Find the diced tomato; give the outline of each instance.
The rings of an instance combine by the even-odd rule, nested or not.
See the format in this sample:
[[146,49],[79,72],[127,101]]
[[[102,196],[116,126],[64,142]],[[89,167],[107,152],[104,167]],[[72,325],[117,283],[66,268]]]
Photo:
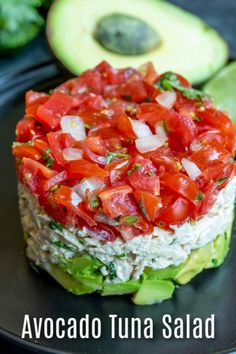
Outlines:
[[101,155],[106,155],[107,150],[104,145],[103,141],[100,136],[94,136],[90,137],[87,137],[85,141],[84,142],[89,149],[96,154]]
[[132,128],[132,125],[126,113],[123,113],[118,120],[118,124],[117,126],[120,131],[128,138],[133,140],[137,138],[135,133],[134,132]]
[[153,126],[158,122],[164,119],[167,109],[161,105],[157,103],[141,103],[139,106],[137,113],[137,118],[145,122],[146,122],[152,126]]
[[39,160],[41,157],[41,155],[37,149],[32,146],[31,146],[27,144],[20,144],[22,145],[17,145],[13,146],[12,151],[14,156],[21,158],[25,157],[30,158],[34,160]]
[[195,123],[191,118],[187,116],[181,115],[173,111],[169,111],[165,116],[165,121],[168,129],[176,133],[178,136],[182,141],[183,145],[189,146],[193,140],[196,136],[197,132],[196,124]]
[[198,192],[197,184],[187,176],[181,173],[167,173],[163,175],[162,174],[160,181],[162,186],[163,186],[169,189],[191,201],[194,202],[197,196]]
[[149,158],[153,162],[154,166],[160,168],[160,166],[163,166],[166,172],[171,172],[175,173],[179,172],[179,168],[178,165],[177,160],[174,156],[169,147],[164,146],[160,148],[159,148],[153,152],[152,152],[145,154],[145,157]]
[[46,167],[40,163],[29,158],[23,157],[20,167],[20,170],[23,181],[31,190],[33,192],[37,194],[44,194],[46,190],[44,185],[44,183],[57,175],[57,172],[51,169]]
[[145,100],[148,96],[148,93],[145,85],[143,81],[141,80],[135,80],[133,81],[127,82],[121,89],[121,94],[122,98],[126,99],[129,101],[137,102],[141,102]]
[[204,144],[201,148],[193,153],[190,157],[191,160],[197,164],[200,168],[201,169],[207,168],[208,166],[213,164],[218,161],[224,161],[225,159],[229,159],[230,155],[226,149],[216,141],[212,141],[214,142],[209,142]]
[[216,193],[217,186],[216,185],[211,179],[210,181],[206,182],[202,188],[201,189],[202,198],[204,198],[198,202],[197,208],[195,212],[194,218],[195,220],[200,217],[206,214],[212,207],[215,201],[217,196]]
[[118,217],[122,215],[130,215],[135,213],[136,214],[137,213],[137,209],[135,203],[130,199],[128,195],[132,192],[132,188],[130,186],[126,185],[122,185],[120,186],[108,188],[100,193],[99,194],[99,198],[101,199],[102,203],[103,209],[106,215],[112,218],[114,218]]
[[33,117],[25,116],[17,123],[16,128],[16,141],[19,142],[27,142],[32,140],[39,136],[44,135],[45,133],[41,126],[39,126]]
[[67,133],[63,133],[60,131],[56,131],[58,132],[51,132],[47,134],[47,138],[49,145],[50,148],[54,157],[58,164],[63,166],[68,162],[64,159],[63,155],[63,151],[65,148],[72,147],[75,142],[75,141],[71,135]]
[[163,212],[161,208],[158,216],[156,220],[156,223],[159,227],[168,229],[171,225],[178,225],[182,224],[188,220],[191,214],[192,207],[189,201],[182,197],[177,197],[168,207],[168,208],[163,207]]
[[207,168],[203,171],[203,175],[209,180],[213,180],[216,184],[218,189],[220,189],[224,188],[227,184],[233,177],[235,175],[236,167],[235,163],[218,163],[217,165],[211,166]]
[[59,126],[60,121],[61,117],[67,114],[72,107],[73,101],[73,97],[58,91],[55,91],[50,97],[44,104],[38,107],[37,112],[37,117],[36,119],[47,126],[48,126],[52,129],[54,129]]
[[123,178],[126,174],[129,164],[129,159],[122,159],[118,161],[114,161],[107,165],[106,165],[105,169],[110,172],[110,180],[112,187],[120,181],[122,184],[122,176]]
[[158,75],[156,71],[155,70],[154,65],[150,62],[147,63],[141,66],[140,71],[141,69],[141,73],[143,76],[145,81],[151,85],[152,85],[157,81],[158,77]]
[[223,133],[228,134],[235,134],[235,131],[233,123],[227,113],[218,110],[213,108],[209,108],[209,109],[198,110],[198,116],[204,120],[204,122],[208,123],[209,124],[213,127],[220,129]]
[[67,168],[68,178],[75,179],[79,178],[78,179],[86,177],[94,176],[95,177],[104,177],[104,178],[109,176],[109,172],[101,168],[97,165],[93,163],[87,161],[83,159],[81,159],[77,161],[72,161],[68,163]]
[[154,222],[157,216],[158,212],[162,205],[161,202],[161,198],[155,196],[149,192],[137,191],[133,191],[133,195],[139,206],[144,216],[150,221]]
[[62,185],[61,185],[59,189],[55,192],[54,198],[56,203],[65,207],[69,210],[73,211],[74,213],[83,219],[91,226],[96,225],[96,221],[93,218],[92,214],[85,210],[84,206],[77,194],[74,192],[72,188]]
[[136,190],[140,190],[149,192],[155,194],[153,195],[157,195],[159,194],[160,186],[160,182],[158,174],[157,176],[157,171],[151,160],[143,158],[142,156],[138,155],[131,161],[129,168],[129,170],[127,173],[129,182],[134,189]]
[[49,179],[45,181],[44,186],[45,190],[49,190],[56,185],[61,183],[64,182],[67,178],[67,174],[65,170],[62,171]]
[[37,110],[39,106],[43,104],[48,100],[49,96],[48,94],[40,92],[38,92],[30,90],[26,94],[25,101],[26,105],[26,109],[25,110],[27,115],[34,116],[36,115]]

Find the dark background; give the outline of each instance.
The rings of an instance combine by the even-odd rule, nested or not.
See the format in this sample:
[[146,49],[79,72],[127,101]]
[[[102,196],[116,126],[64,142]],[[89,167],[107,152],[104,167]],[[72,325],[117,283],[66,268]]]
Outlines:
[[[13,57],[4,58],[0,58],[0,105],[10,99],[12,94],[17,92],[21,93],[35,83],[40,82],[50,77],[56,76],[60,74],[60,70],[55,63],[49,50],[43,34],[37,38],[19,53]],[[230,45],[230,58],[236,58],[236,0],[170,0],[174,3],[189,11],[198,15],[205,20],[208,24],[217,29]],[[2,338],[0,341],[0,354],[33,354],[33,352],[25,349],[21,349],[13,344],[9,343]],[[232,351],[230,353],[236,353]]]

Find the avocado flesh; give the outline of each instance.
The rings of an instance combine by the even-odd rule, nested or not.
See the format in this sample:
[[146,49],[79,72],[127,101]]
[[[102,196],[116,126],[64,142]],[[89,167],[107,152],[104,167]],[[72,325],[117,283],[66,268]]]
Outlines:
[[[99,0],[99,6],[90,1],[80,0],[56,0],[50,10],[47,21],[47,34],[49,43],[56,57],[74,74],[79,74],[83,71],[93,67],[101,61],[106,60],[113,66],[118,68],[130,66],[137,67],[148,61],[153,62],[159,73],[171,70],[183,75],[194,84],[201,83],[210,77],[226,63],[228,56],[228,48],[226,43],[217,32],[205,24],[201,19],[165,1],[155,0],[137,0],[130,2],[123,0],[112,1],[108,0]],[[148,53],[136,55],[123,55],[109,51],[99,44],[94,37],[95,28],[101,19],[115,13],[132,16],[147,23],[160,37],[160,45]]]
[[139,290],[133,295],[132,300],[134,304],[141,305],[148,305],[152,304],[171,298],[174,291],[175,287],[172,281],[168,280],[156,280],[152,279],[154,280],[144,280]]
[[108,283],[103,285],[103,289],[101,293],[101,295],[105,296],[112,295],[121,295],[133,293],[137,291],[140,288],[141,284],[139,281],[125,281],[127,282],[119,283]]

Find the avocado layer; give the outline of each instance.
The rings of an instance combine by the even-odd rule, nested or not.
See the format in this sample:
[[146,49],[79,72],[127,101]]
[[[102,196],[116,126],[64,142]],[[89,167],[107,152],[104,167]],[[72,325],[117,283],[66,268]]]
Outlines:
[[[159,73],[171,70],[183,75],[194,84],[204,82],[226,63],[228,56],[228,48],[226,42],[220,37],[218,33],[197,17],[165,1],[155,0],[136,0],[132,1],[122,0],[111,1],[107,0],[92,1],[80,0],[56,0],[51,8],[47,21],[47,35],[49,43],[57,58],[74,74],[79,74],[83,71],[94,66],[103,60],[107,61],[114,67],[120,68],[128,66],[137,67],[148,61],[153,62]],[[120,19],[115,29],[113,17],[113,25],[105,24],[104,19],[109,19],[113,14],[118,14],[127,20],[122,26],[122,31],[118,30],[121,25]],[[131,47],[127,49],[133,38],[133,42]],[[130,30],[136,27],[135,34]]]
[[80,255],[67,259],[62,259],[59,265],[49,263],[41,264],[41,267],[47,271],[51,276],[70,292],[76,295],[88,294],[98,291],[104,296],[113,295],[133,294],[132,300],[135,304],[144,305],[156,303],[172,297],[175,287],[174,283],[181,284],[186,284],[194,277],[205,269],[217,267],[223,263],[224,259],[228,252],[229,248],[232,229],[232,224],[230,224],[224,234],[217,236],[217,238],[199,249],[193,250],[186,261],[178,266],[173,266],[162,269],[154,270],[150,268],[145,269],[139,280],[130,280],[122,283],[104,282],[102,274],[100,270],[104,264],[98,260],[86,255]]

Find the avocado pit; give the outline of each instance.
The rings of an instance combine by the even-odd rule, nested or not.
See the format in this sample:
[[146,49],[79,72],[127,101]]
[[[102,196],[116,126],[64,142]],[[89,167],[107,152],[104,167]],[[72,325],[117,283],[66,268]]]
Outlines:
[[94,37],[97,42],[103,47],[107,50],[114,53],[124,55],[139,55],[147,53],[157,48],[161,44],[160,38],[158,34],[152,27],[142,20],[137,18],[133,16],[122,14],[115,13],[110,15],[103,17],[99,20],[95,28],[94,33]]

